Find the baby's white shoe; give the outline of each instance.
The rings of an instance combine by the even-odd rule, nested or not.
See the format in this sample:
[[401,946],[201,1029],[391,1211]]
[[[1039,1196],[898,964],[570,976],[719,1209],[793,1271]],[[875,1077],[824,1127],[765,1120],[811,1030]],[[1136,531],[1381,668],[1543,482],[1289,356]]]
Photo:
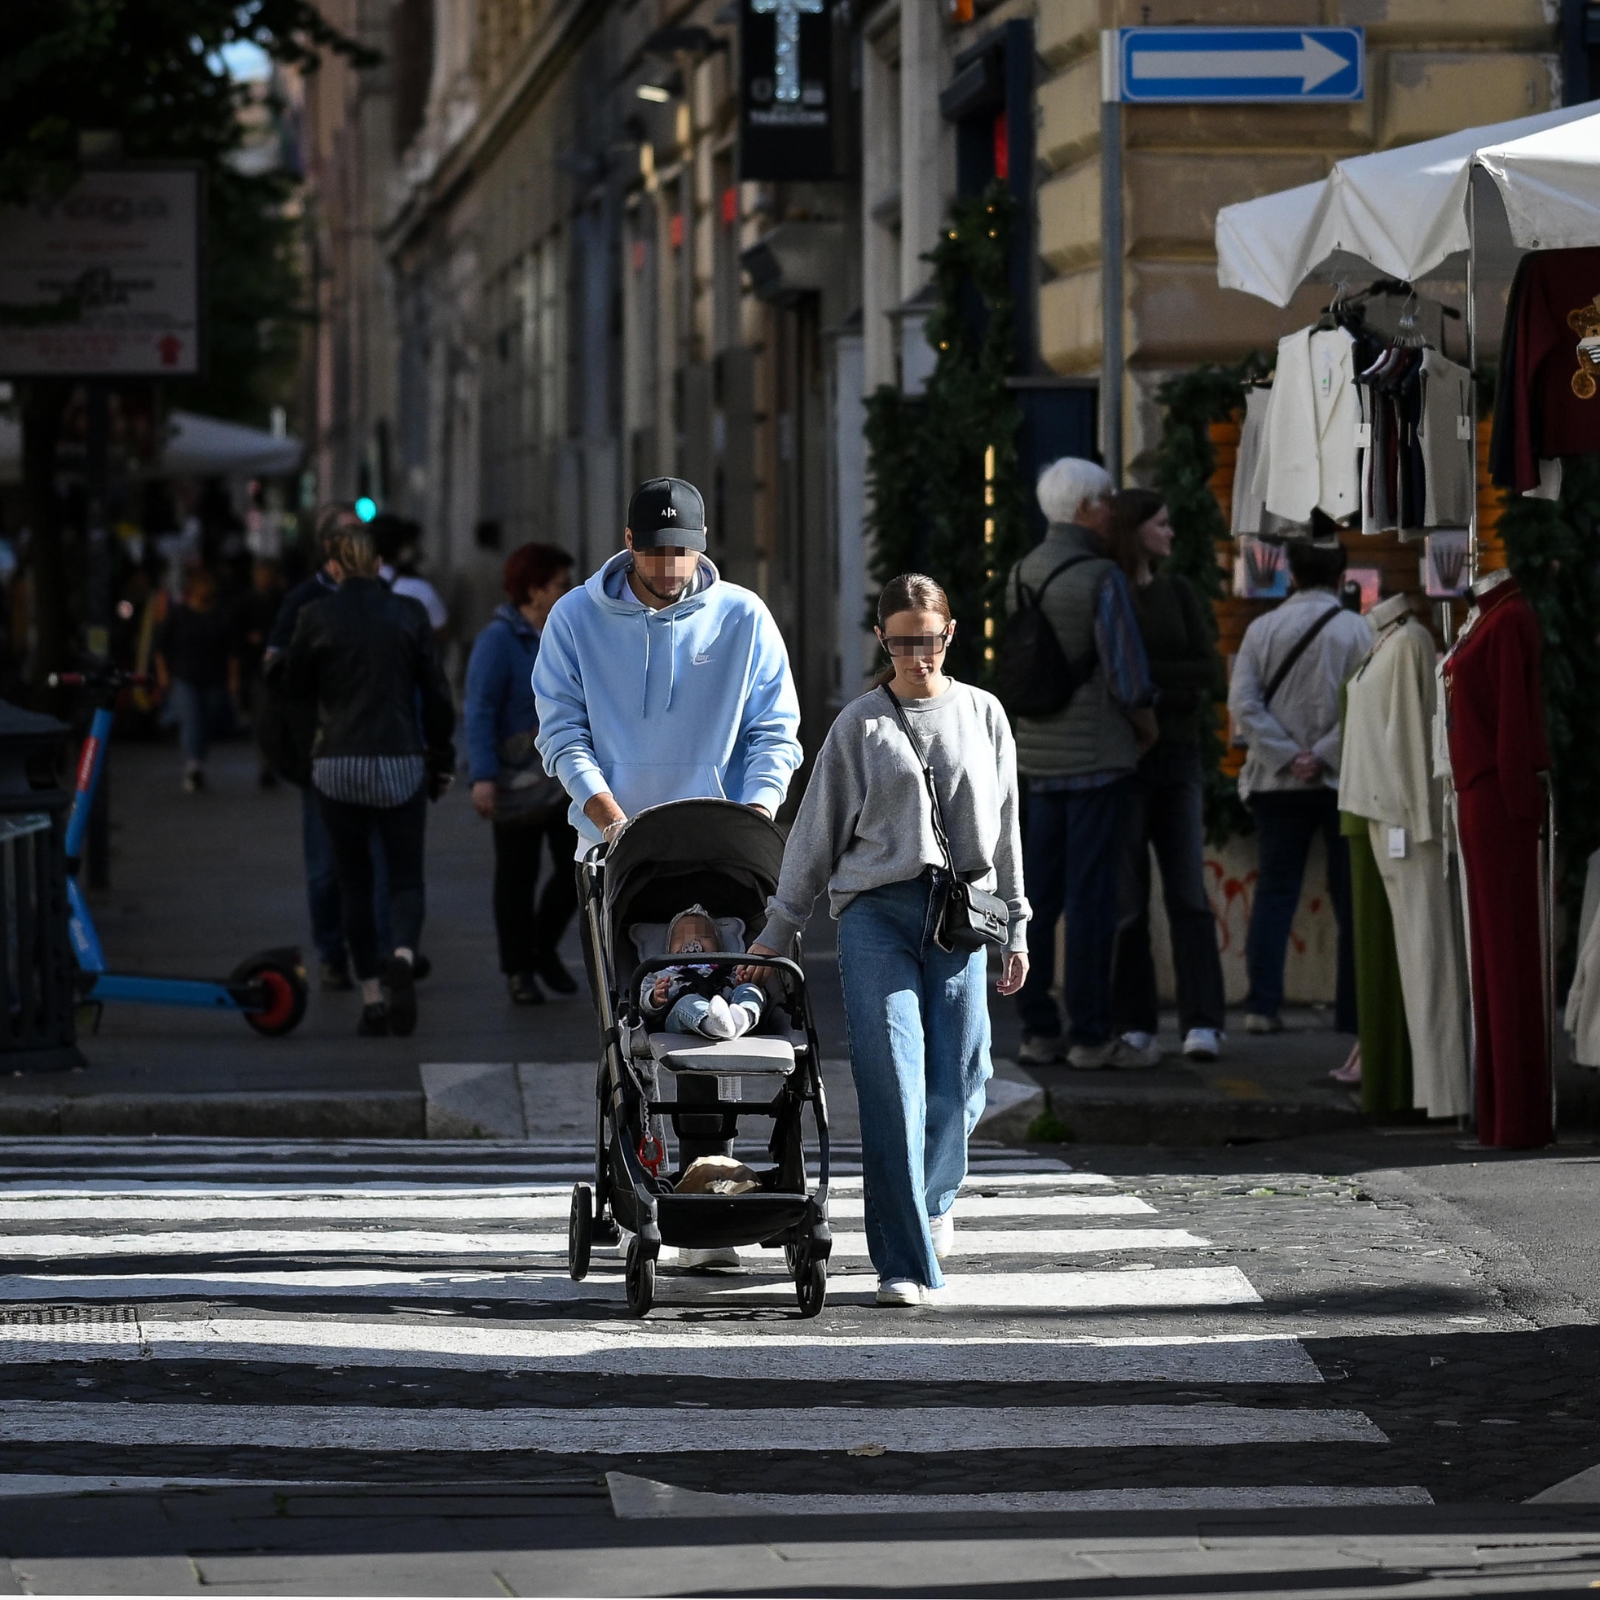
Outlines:
[[723,996],[714,995],[709,998],[706,1012],[700,1023],[700,1031],[710,1039],[727,1040],[736,1037],[739,1030],[727,1001]]

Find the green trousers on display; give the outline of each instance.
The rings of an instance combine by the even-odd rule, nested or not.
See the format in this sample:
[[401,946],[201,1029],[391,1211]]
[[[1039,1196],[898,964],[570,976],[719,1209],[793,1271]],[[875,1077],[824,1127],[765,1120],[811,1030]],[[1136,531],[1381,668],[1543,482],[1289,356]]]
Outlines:
[[1341,812],[1341,828],[1349,847],[1353,912],[1357,1015],[1362,1067],[1361,1095],[1363,1111],[1369,1114],[1409,1112],[1413,1106],[1412,1063],[1393,925],[1386,889],[1374,857],[1366,819]]

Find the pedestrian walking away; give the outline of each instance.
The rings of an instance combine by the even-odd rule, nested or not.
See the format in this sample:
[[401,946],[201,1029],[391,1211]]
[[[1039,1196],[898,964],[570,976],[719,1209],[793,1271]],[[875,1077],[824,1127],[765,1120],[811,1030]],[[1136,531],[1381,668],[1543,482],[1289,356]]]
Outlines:
[[[493,827],[495,865],[493,899],[500,965],[514,1004],[542,1004],[545,987],[557,995],[575,994],[576,982],[560,960],[556,947],[578,904],[572,863],[577,836],[566,816],[568,798],[559,781],[546,773],[535,746],[539,722],[531,678],[550,609],[571,587],[573,561],[569,553],[548,544],[527,544],[512,553],[504,567],[504,586],[508,597],[475,642],[467,669],[464,716],[473,806]],[[552,867],[541,897],[536,893],[546,843]]]
[[[774,817],[801,762],[798,703],[782,636],[760,597],[722,579],[708,556],[704,499],[691,483],[664,476],[642,483],[630,499],[624,549],[550,609],[532,673],[538,725],[536,747],[545,771],[558,777],[571,802],[569,816],[583,852],[615,840],[631,815],[648,807],[691,798],[730,799]],[[686,1265],[737,1265],[733,1250],[683,1251]]]
[[1036,604],[1074,673],[1054,711],[1016,717],[1017,765],[1026,783],[1025,862],[1038,935],[1035,962],[1017,1000],[1024,1034],[1017,1058],[1028,1065],[1056,1061],[1062,1054],[1062,1023],[1052,991],[1056,923],[1065,915],[1066,1058],[1076,1068],[1118,1065],[1120,1041],[1112,1033],[1111,981],[1123,833],[1140,756],[1156,742],[1155,694],[1126,577],[1108,551],[1112,482],[1103,467],[1067,456],[1046,468],[1037,482],[1038,502],[1050,526],[1045,539],[1013,568],[1006,586],[1007,613],[1018,618]]
[[1247,938],[1246,1030],[1259,1034],[1280,1031],[1287,947],[1312,840],[1320,835],[1326,848],[1329,892],[1338,926],[1335,1029],[1354,1034],[1357,1028],[1348,845],[1341,833],[1337,797],[1341,740],[1340,689],[1371,648],[1372,632],[1359,613],[1345,609],[1335,594],[1346,564],[1341,546],[1302,539],[1287,542],[1293,592],[1281,606],[1251,622],[1234,663],[1229,699],[1230,712],[1248,747],[1238,789],[1253,814],[1259,838],[1260,861]]
[[1174,532],[1164,499],[1152,490],[1131,489],[1114,496],[1110,546],[1129,584],[1152,679],[1157,692],[1157,743],[1143,754],[1136,768],[1125,821],[1118,921],[1112,961],[1112,1025],[1122,1043],[1117,1059],[1131,1065],[1153,1065],[1159,1060],[1157,987],[1150,935],[1151,850],[1157,858],[1170,933],[1182,1050],[1190,1060],[1216,1060],[1225,1022],[1225,998],[1215,919],[1205,887],[1201,722],[1225,681],[1209,618],[1200,596],[1186,578],[1161,570],[1171,551]]
[[[312,786],[333,847],[347,945],[364,1004],[359,1030],[363,1035],[410,1034],[416,1025],[415,958],[424,915],[424,840],[427,803],[448,789],[454,769],[454,709],[425,612],[415,601],[392,594],[377,576],[378,558],[364,529],[347,529],[333,543],[340,577],[335,594],[302,610],[285,668],[289,694],[317,705],[317,729],[312,749]],[[388,901],[394,941],[392,953],[381,943],[375,918],[372,835],[380,838],[388,867]]]
[[[310,747],[316,731],[316,707],[285,705],[282,711],[290,742],[299,745],[290,775],[300,785],[302,840],[308,907],[314,943],[319,956],[321,988],[340,993],[354,988],[345,941],[339,882],[333,849],[309,772]],[[353,506],[338,501],[322,508],[316,523],[316,543],[322,562],[318,569],[284,596],[271,629],[263,659],[263,674],[270,691],[282,672],[301,611],[335,593],[342,572],[334,552],[339,535],[362,526]],[[392,948],[388,914],[387,862],[377,832],[372,837],[375,918],[380,948]]]
[[156,653],[157,678],[176,716],[184,760],[183,789],[192,794],[205,787],[204,765],[213,739],[228,728],[240,681],[235,620],[218,602],[216,577],[205,567],[194,567],[185,577],[182,600],[171,609],[162,627]]
[[942,669],[954,628],[946,593],[930,578],[915,574],[894,578],[880,595],[878,636],[893,663],[878,687],[842,709],[823,744],[788,841],[780,881],[753,953],[771,956],[791,947],[824,887],[838,927],[838,956],[861,1125],[867,1245],[879,1282],[879,1304],[917,1306],[944,1285],[939,1263],[953,1240],[953,1208],[967,1169],[967,1141],[983,1110],[991,1068],[986,951],[940,943],[941,920],[957,884],[998,894],[1008,911],[999,993],[1017,993],[1028,972],[1015,747],[1005,713],[993,695],[949,678]]

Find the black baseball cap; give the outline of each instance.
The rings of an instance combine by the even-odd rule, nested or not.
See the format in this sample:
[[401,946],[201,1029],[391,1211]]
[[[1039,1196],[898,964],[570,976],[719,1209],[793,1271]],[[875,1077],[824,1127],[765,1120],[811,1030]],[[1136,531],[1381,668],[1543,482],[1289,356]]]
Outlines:
[[674,547],[703,552],[707,547],[704,504],[701,493],[687,481],[672,477],[659,477],[644,482],[635,491],[629,503],[627,526],[631,533],[635,549]]

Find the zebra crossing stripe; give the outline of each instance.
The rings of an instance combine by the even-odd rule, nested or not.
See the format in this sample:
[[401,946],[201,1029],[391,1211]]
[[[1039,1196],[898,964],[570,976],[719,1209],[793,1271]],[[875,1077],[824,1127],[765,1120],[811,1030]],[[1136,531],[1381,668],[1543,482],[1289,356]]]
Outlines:
[[1216,1404],[872,1408],[859,1407],[688,1409],[676,1407],[467,1409],[354,1406],[235,1406],[158,1402],[0,1401],[0,1443],[92,1442],[96,1445],[383,1451],[520,1451],[553,1454],[650,1454],[692,1452],[840,1452],[876,1444],[893,1453],[1229,1446],[1295,1443],[1384,1444],[1387,1437],[1361,1412]]
[[[137,1223],[317,1221],[331,1222],[366,1219],[399,1222],[566,1220],[572,1199],[569,1186],[557,1191],[496,1191],[473,1195],[448,1192],[396,1195],[299,1189],[271,1195],[237,1195],[228,1189],[214,1195],[154,1195],[120,1190],[102,1195],[54,1193],[23,1197],[0,1195],[0,1230],[70,1221]],[[1154,1206],[1132,1195],[1034,1194],[1000,1196],[975,1194],[961,1198],[958,1219],[1047,1218],[1154,1214]],[[863,1199],[849,1195],[832,1198],[828,1212],[834,1220],[861,1220]],[[0,1252],[6,1240],[24,1236],[10,1231],[0,1235]]]
[[[593,1271],[583,1283],[575,1283],[555,1268],[517,1273],[444,1267],[411,1271],[353,1266],[334,1269],[224,1270],[171,1274],[13,1275],[0,1278],[0,1301],[172,1299],[179,1298],[331,1296],[497,1301],[527,1303],[569,1303],[623,1299],[621,1272]],[[1041,1271],[950,1276],[937,1304],[948,1309],[995,1310],[1173,1309],[1260,1303],[1260,1296],[1237,1267],[1130,1270]],[[660,1305],[735,1304],[766,1298],[787,1308],[793,1304],[793,1289],[785,1277],[757,1279],[731,1274],[680,1274],[667,1271],[657,1279]],[[872,1304],[877,1280],[869,1273],[844,1274],[829,1279],[829,1304]]]
[[[548,1232],[451,1233],[408,1230],[353,1229],[277,1231],[204,1231],[94,1235],[78,1234],[9,1235],[0,1238],[0,1259],[62,1261],[83,1258],[217,1256],[250,1255],[292,1257],[345,1254],[451,1258],[486,1256],[503,1259],[532,1255],[567,1255],[567,1234]],[[1021,1229],[967,1230],[956,1233],[952,1253],[964,1256],[1083,1254],[1132,1250],[1162,1250],[1209,1247],[1209,1240],[1178,1229]],[[834,1258],[868,1260],[865,1234],[836,1233],[833,1245]]]
[[823,1517],[982,1514],[1057,1514],[1156,1511],[1221,1510],[1434,1504],[1431,1494],[1421,1486],[1239,1486],[1126,1488],[1070,1491],[925,1494],[722,1494],[684,1489],[656,1481],[613,1471],[605,1474],[615,1516],[621,1520],[782,1516]]
[[644,1378],[690,1376],[731,1380],[1073,1383],[1320,1384],[1323,1376],[1297,1339],[1278,1336],[1192,1336],[1079,1339],[953,1337],[948,1339],[682,1331],[672,1323],[519,1326],[298,1318],[205,1317],[181,1320],[142,1316],[138,1320],[41,1324],[0,1324],[0,1363],[119,1359],[427,1367],[458,1370],[526,1370]]

